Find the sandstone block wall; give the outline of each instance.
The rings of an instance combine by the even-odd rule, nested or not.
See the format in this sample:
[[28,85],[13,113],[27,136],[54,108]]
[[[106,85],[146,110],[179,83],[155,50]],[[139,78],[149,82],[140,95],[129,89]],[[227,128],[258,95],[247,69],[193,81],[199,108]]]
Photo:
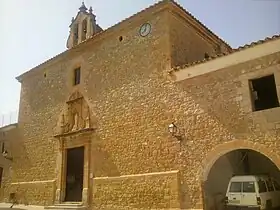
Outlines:
[[0,165],[3,169],[2,179],[0,191],[1,200],[4,199],[5,195],[6,189],[11,183],[11,178],[13,175],[13,171],[11,167],[15,158],[17,158],[17,147],[16,143],[18,139],[18,131],[17,126],[18,125],[15,124],[11,125],[0,128],[0,141],[1,151],[4,142],[4,146],[3,149],[7,151],[8,152],[7,159],[2,156],[2,150],[0,153]]
[[[210,170],[207,165],[211,163],[212,159],[231,151],[231,149],[245,148],[254,150],[268,156],[275,164],[279,166],[280,149],[279,134],[280,130],[277,126],[280,120],[278,113],[280,109],[279,107],[256,112],[252,112],[251,100],[248,80],[256,78],[274,73],[279,96],[279,69],[280,67],[279,52],[262,58],[243,63],[193,78],[180,82],[177,87],[182,89],[188,102],[184,103],[181,102],[175,106],[181,111],[176,113],[177,120],[178,125],[186,128],[185,132],[186,138],[185,143],[188,149],[182,147],[182,157],[187,158],[192,163],[186,164],[186,169],[182,169],[186,187],[182,186],[182,190],[186,189],[185,196],[194,191],[187,188],[189,182],[193,177],[197,180],[201,179],[203,181],[206,177],[201,177],[205,170]],[[179,93],[174,100],[179,101],[180,99]],[[199,203],[198,200],[193,203]],[[205,163],[207,159],[209,163]]]
[[179,177],[178,171],[171,171],[167,172],[148,174],[143,174],[126,176],[116,177],[111,177],[93,178],[93,203],[96,209],[175,209],[180,208],[180,204]]
[[[61,56],[43,67],[31,72],[22,80],[21,99],[19,117],[19,136],[17,146],[17,156],[13,163],[13,174],[11,178],[11,183],[41,181],[57,179],[57,166],[59,155],[59,141],[54,136],[54,131],[57,126],[59,117],[66,102],[71,93],[78,89],[82,93],[89,104],[92,113],[92,118],[96,119],[98,131],[98,135],[91,141],[100,143],[100,147],[94,147],[114,157],[110,159],[117,167],[118,174],[129,174],[133,171],[128,167],[131,163],[124,154],[119,153],[119,148],[110,143],[111,134],[114,141],[118,139],[116,130],[121,124],[120,120],[117,125],[109,122],[118,119],[111,115],[115,112],[119,115],[123,114],[122,108],[123,104],[112,103],[119,95],[121,89],[122,92],[130,91],[134,88],[142,89],[137,93],[143,96],[152,90],[148,87],[149,76],[152,72],[161,71],[168,66],[167,26],[165,25],[166,13],[161,12],[154,14],[150,14],[145,18],[137,18],[135,22],[129,22],[119,30],[112,30],[99,37],[77,53],[74,49],[65,56]],[[104,163],[94,167],[93,173],[99,176],[113,175],[111,168],[106,168],[107,158],[95,159],[100,153],[93,155],[92,161]],[[152,23],[152,33],[144,38],[139,36],[140,26],[146,22]],[[74,87],[72,82],[73,70],[76,66],[81,66],[81,84]],[[25,196],[32,197],[36,184],[30,183],[26,185],[21,185],[20,191],[24,190]],[[49,188],[45,188],[36,198],[36,202],[49,199]],[[121,167],[124,162],[127,166]],[[121,35],[123,40],[118,40]],[[125,98],[123,102],[127,102],[127,98]],[[81,143],[85,139],[80,138]],[[33,184],[35,187],[28,187]],[[8,192],[5,197],[9,196]]]
[[[277,127],[277,119],[267,126],[270,121],[268,116],[274,116],[278,109],[263,112],[253,113],[247,107],[248,96],[241,94],[248,88],[242,77],[250,72],[260,72],[270,68],[279,73],[279,54],[270,56],[177,83],[170,80],[166,72],[173,65],[191,60],[200,59],[204,51],[211,51],[211,47],[191,32],[187,32],[182,23],[176,23],[176,18],[169,19],[169,12],[163,11],[141,16],[110,32],[105,32],[90,42],[60,56],[26,75],[22,82],[22,87],[19,120],[20,137],[18,143],[18,158],[13,163],[14,174],[11,183],[53,180],[57,178],[58,140],[53,137],[59,116],[70,94],[75,90],[79,90],[89,105],[96,124],[96,129],[91,141],[91,152],[89,172],[94,178],[92,187],[93,204],[102,207],[102,202],[109,206],[112,199],[124,201],[126,206],[160,206],[165,207],[177,205],[173,198],[166,196],[171,194],[175,198],[180,195],[180,206],[185,209],[202,208],[202,182],[201,177],[206,167],[204,161],[215,148],[228,142],[237,140],[248,141],[266,146],[275,154],[279,154],[279,127]],[[180,188],[171,188],[171,183],[175,182],[175,175],[151,176],[132,178],[109,178],[124,175],[169,171],[180,170]],[[167,126],[174,121],[184,135],[183,142],[178,142],[168,131]],[[32,202],[49,201],[53,190],[47,186]],[[31,198],[36,185],[37,184],[21,184],[18,190],[24,192],[26,197]],[[139,37],[139,27],[147,21],[152,25],[152,32],[146,37]],[[72,87],[73,69],[81,66],[81,85]],[[129,204],[128,191],[137,194],[139,189],[144,189],[144,195]],[[149,190],[156,192],[163,197],[163,201],[147,199]],[[186,50],[191,46],[202,46],[196,51]],[[178,39],[183,30],[186,37]],[[166,183],[160,187],[159,182]],[[80,138],[81,143],[86,139]],[[118,198],[121,193],[124,197]]]
[[206,52],[209,56],[215,54],[215,49],[217,46],[213,43],[208,40],[201,34],[194,29],[192,25],[185,20],[180,16],[173,14],[169,14],[169,26],[170,34],[171,66],[173,67],[182,65],[193,62],[199,60],[203,60]]
[[[29,205],[49,205],[53,204],[54,200],[55,186],[55,180],[48,180],[50,181],[46,181],[40,182],[41,181],[35,182],[28,182],[12,183],[9,188],[8,192],[11,193],[15,193],[15,201],[22,204]],[[5,198],[6,202],[11,202],[8,197]]]

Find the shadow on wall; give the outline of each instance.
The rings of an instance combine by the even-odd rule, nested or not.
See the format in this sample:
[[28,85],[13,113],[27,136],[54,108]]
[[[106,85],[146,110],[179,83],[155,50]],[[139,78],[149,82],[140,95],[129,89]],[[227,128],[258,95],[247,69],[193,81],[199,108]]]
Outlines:
[[92,165],[93,169],[94,177],[109,176],[120,176],[120,173],[116,165],[113,160],[111,155],[106,151],[103,145],[99,143],[95,143],[92,147],[92,159],[93,163]]
[[194,130],[204,130],[204,136],[210,136],[212,140],[207,142],[207,144],[221,143],[233,139],[233,138],[240,139],[245,137],[252,132],[251,127],[253,127],[253,123],[252,119],[243,113],[241,108],[240,102],[242,99],[239,94],[240,90],[247,87],[243,87],[239,77],[241,73],[240,70],[241,66],[238,65],[233,68],[225,70],[216,71],[209,74],[196,77],[178,83],[180,88],[184,91],[186,96],[192,99],[192,101],[201,111],[195,114],[195,110],[186,117],[191,117],[195,118],[190,129],[194,128]]
[[[186,209],[193,209],[192,203],[193,205],[194,201],[199,201],[200,196],[201,192],[200,187],[199,185],[195,186],[190,186],[188,183],[184,182],[180,185],[181,189],[180,191],[181,193],[180,197],[181,196],[180,202],[181,208]],[[190,195],[189,192],[196,192],[192,195]],[[193,187],[196,187],[194,190]]]
[[[11,154],[13,158],[13,162],[12,160],[13,166],[12,171],[18,173],[13,173],[13,175],[11,177],[11,181],[15,180],[20,181],[27,181],[25,180],[21,180],[20,178],[22,175],[22,170],[24,170],[24,168],[28,168],[30,169],[33,167],[32,162],[32,161],[29,156],[27,151],[26,146],[24,143],[25,139],[23,137],[22,129],[24,129],[25,128],[17,127],[16,130],[13,131],[14,133],[13,137],[10,139],[11,149]],[[22,165],[22,161],[19,162],[17,161],[21,159],[24,158],[24,166]]]

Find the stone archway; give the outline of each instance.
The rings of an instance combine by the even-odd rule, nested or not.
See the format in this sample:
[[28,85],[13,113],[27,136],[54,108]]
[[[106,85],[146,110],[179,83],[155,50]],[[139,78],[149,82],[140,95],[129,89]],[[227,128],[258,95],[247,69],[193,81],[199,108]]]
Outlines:
[[[202,182],[203,201],[204,209],[220,209],[224,208],[221,205],[224,198],[227,186],[229,181],[233,174],[236,174],[234,167],[239,164],[239,160],[237,165],[234,160],[237,154],[241,151],[251,151],[249,157],[253,157],[259,156],[258,158],[266,159],[268,161],[266,163],[273,165],[267,172],[273,172],[277,171],[277,175],[279,175],[280,165],[280,159],[278,155],[269,148],[264,145],[257,142],[248,141],[242,140],[235,140],[218,145],[211,150],[208,154],[202,165],[202,169],[200,173],[200,178]],[[257,173],[256,169],[248,173]],[[255,163],[262,159],[259,159],[256,162],[254,158]],[[263,166],[262,168],[257,170],[263,170]],[[218,183],[219,187],[216,187]]]
[[253,150],[260,153],[270,159],[278,168],[280,171],[280,157],[274,153],[275,152],[265,146],[265,145],[255,142],[243,140],[235,140],[228,142],[224,143],[217,146],[212,150],[209,153],[204,161],[202,165],[202,170],[200,174],[200,177],[202,181],[206,181],[209,173],[212,167],[217,160],[222,156],[231,151],[241,149],[248,149]]

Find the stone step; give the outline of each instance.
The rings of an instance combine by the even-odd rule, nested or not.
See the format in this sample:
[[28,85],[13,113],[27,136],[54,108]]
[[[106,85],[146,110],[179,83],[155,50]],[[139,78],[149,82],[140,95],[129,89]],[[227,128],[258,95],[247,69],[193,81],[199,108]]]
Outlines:
[[60,204],[56,204],[52,206],[45,206],[44,209],[55,210],[87,210],[87,207],[83,206],[83,204],[81,203],[62,203]]

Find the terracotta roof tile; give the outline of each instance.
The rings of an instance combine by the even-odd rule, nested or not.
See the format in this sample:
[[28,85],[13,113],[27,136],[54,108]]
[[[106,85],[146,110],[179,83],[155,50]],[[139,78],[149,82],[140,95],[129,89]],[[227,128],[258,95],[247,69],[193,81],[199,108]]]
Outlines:
[[269,37],[264,38],[266,39],[259,40],[255,42],[249,43],[251,44],[246,44],[243,46],[237,47],[239,48],[234,49],[230,52],[218,54],[210,57],[206,59],[200,60],[190,63],[185,64],[181,66],[173,67],[170,72],[178,71],[182,69],[197,65],[203,63],[205,63],[211,60],[231,54],[237,52],[250,48],[254,46],[262,44],[273,40],[280,39],[280,34]]

